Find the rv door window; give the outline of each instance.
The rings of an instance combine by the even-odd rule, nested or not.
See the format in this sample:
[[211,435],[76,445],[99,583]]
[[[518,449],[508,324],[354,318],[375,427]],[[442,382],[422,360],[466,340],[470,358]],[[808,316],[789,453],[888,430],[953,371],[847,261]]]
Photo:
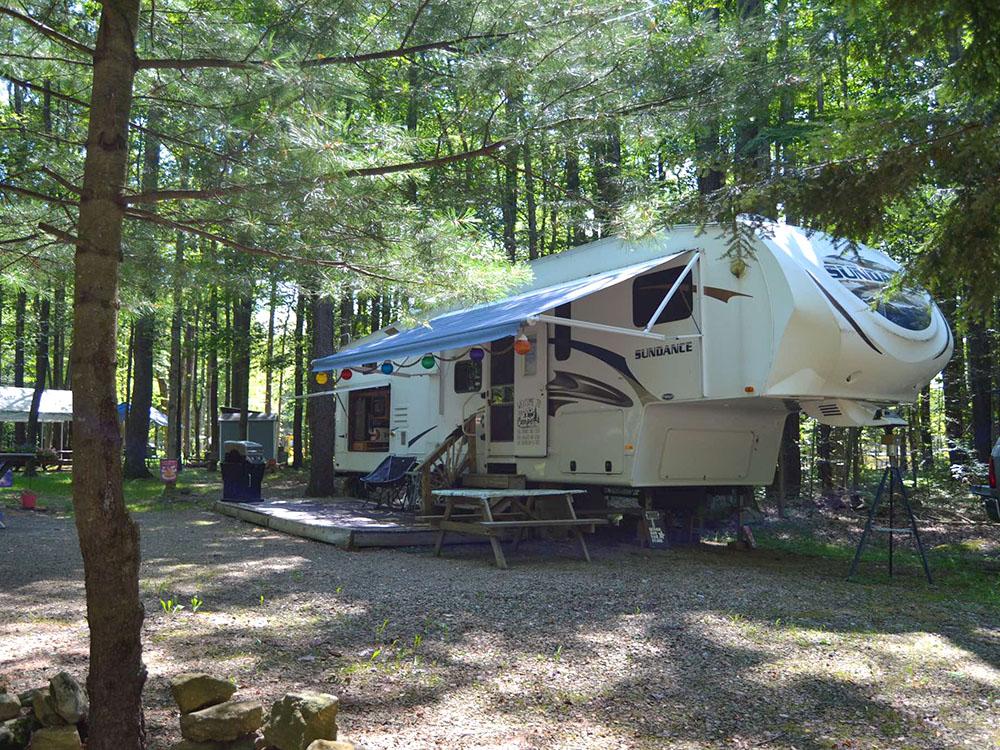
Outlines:
[[[632,307],[633,311],[633,324],[637,327],[645,327],[684,268],[672,268],[638,277],[633,283]],[[691,275],[690,270],[672,298],[658,317],[654,324],[659,324],[683,320],[691,316],[693,307],[693,299]]]
[[390,430],[389,411],[390,388],[388,387],[349,391],[348,415],[349,431],[349,450],[356,452],[387,452],[389,448],[389,434]]
[[491,442],[512,442],[514,438],[514,384],[515,356],[513,350],[514,337],[507,337],[492,341],[490,349],[489,437]]
[[454,374],[454,389],[455,393],[475,393],[480,391],[482,386],[482,361],[462,360],[455,363]]

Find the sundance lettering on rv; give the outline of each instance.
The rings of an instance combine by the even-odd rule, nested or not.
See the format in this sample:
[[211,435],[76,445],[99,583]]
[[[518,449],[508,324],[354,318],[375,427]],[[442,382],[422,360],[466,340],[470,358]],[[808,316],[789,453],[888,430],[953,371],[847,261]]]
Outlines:
[[637,350],[635,352],[635,359],[639,359],[659,357],[669,355],[686,353],[693,351],[693,342],[689,341],[663,345],[659,345]]
[[888,282],[893,278],[893,274],[868,268],[864,268],[856,264],[840,261],[836,264],[828,263],[824,264],[825,269],[834,279],[859,280],[864,279],[872,281],[884,283]]

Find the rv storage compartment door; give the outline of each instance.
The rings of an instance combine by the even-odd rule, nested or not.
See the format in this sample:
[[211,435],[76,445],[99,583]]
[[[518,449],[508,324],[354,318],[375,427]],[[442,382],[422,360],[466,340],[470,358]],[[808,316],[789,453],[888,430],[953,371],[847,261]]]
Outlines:
[[660,466],[660,475],[662,479],[700,481],[708,480],[723,483],[737,483],[748,476],[756,438],[754,432],[747,430],[706,429],[667,429],[665,437]]
[[567,474],[622,474],[624,461],[624,412],[620,409],[570,405],[559,408],[556,417],[555,438],[558,442],[560,472]]
[[540,457],[547,455],[547,423],[548,337],[547,324],[540,323],[524,328],[532,349],[525,355],[515,357],[514,395],[515,399],[514,430],[515,456]]

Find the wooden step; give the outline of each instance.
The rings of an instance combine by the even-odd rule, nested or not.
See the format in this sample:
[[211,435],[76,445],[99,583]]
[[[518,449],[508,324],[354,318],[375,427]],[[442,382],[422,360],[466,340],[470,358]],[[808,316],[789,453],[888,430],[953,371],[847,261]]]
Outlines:
[[524,475],[506,474],[467,474],[462,477],[462,486],[467,488],[490,489],[524,489],[526,486],[526,479]]

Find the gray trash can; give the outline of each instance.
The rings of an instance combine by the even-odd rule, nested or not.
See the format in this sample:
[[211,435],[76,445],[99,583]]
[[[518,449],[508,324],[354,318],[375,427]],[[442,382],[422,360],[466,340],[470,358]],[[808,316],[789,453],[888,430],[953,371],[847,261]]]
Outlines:
[[221,465],[223,485],[222,500],[234,502],[252,502],[261,500],[261,488],[265,465],[262,444],[250,441],[226,441],[223,446],[224,459]]

